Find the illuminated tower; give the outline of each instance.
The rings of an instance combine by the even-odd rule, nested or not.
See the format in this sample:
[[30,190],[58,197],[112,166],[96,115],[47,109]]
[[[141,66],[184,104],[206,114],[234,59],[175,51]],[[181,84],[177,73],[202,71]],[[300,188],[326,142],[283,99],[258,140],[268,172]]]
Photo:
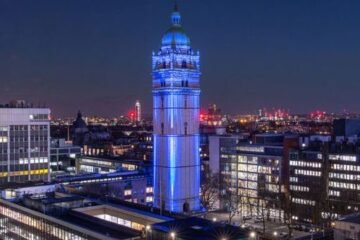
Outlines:
[[141,105],[138,99],[135,104],[135,116],[136,114],[135,119],[138,123],[139,122],[141,121]]
[[171,16],[172,25],[162,38],[162,45],[160,49],[157,53],[153,53],[152,63],[153,77],[153,102],[154,142],[154,205],[158,207],[171,211],[179,212],[199,209],[200,168],[199,143],[199,99],[200,93],[199,82],[200,74],[199,53],[195,53],[191,48],[189,39],[181,26],[181,17],[176,5]]

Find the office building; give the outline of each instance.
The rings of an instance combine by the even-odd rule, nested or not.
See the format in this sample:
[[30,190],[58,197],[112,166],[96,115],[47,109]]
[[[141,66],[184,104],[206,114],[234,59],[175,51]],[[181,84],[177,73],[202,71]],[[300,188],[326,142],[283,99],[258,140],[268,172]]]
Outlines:
[[132,171],[150,167],[150,163],[145,162],[137,160],[125,159],[114,157],[97,157],[83,156],[78,159],[76,167],[78,173],[99,173],[103,174],[112,173],[119,171]]
[[107,196],[129,202],[137,203],[143,205],[153,205],[153,189],[151,175],[137,171],[132,171],[130,172],[122,172],[107,174],[91,174],[79,175],[71,177],[66,177],[58,179],[57,182],[65,184],[64,189],[68,192],[85,195],[90,195],[100,197]]
[[333,132],[335,136],[339,139],[343,139],[356,136],[359,136],[360,132],[360,120],[358,119],[335,119],[333,122]]
[[332,141],[313,144],[315,143],[310,144],[306,149],[298,150],[294,150],[290,152],[290,189],[291,193],[293,218],[298,221],[319,224],[325,224],[329,225],[332,221],[344,215],[359,211],[360,207],[360,169],[359,146],[349,143],[345,144]]
[[76,173],[76,168],[77,162],[81,155],[81,147],[75,146],[69,141],[65,141],[65,139],[52,139],[50,147],[50,169],[52,178],[60,175],[64,175],[74,173]]
[[0,239],[37,239],[41,240],[56,239],[91,240],[125,240],[144,239],[146,226],[160,222],[172,220],[172,218],[162,216],[145,211],[139,208],[129,207],[113,203],[107,204],[100,201],[94,202],[90,199],[85,199],[75,195],[68,195],[56,192],[46,193],[48,194],[39,194],[27,195],[18,203],[14,203],[6,200],[0,199]]
[[289,148],[298,146],[298,139],[293,136],[287,136],[275,134],[260,134],[255,136],[253,141],[244,141],[238,136],[215,136],[210,138],[210,168],[215,172],[219,172],[220,184],[220,207],[229,210],[235,202],[238,209],[242,216],[253,216],[266,217],[272,219],[282,219],[284,213],[282,203],[284,190],[287,186],[288,182],[288,156]]
[[0,183],[15,182],[38,181],[49,181],[49,164],[50,142],[50,110],[45,108],[34,108],[23,105],[15,107],[0,107]]
[[292,219],[299,222],[317,223],[321,221],[321,212],[327,198],[326,189],[326,180],[323,169],[325,168],[326,163],[323,158],[323,154],[319,151],[304,150],[302,151],[294,150],[290,152],[289,173],[289,188],[291,199]]

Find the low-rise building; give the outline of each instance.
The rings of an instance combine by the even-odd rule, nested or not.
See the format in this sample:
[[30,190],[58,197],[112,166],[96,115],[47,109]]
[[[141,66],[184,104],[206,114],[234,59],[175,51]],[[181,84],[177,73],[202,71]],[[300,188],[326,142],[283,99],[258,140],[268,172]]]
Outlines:
[[346,216],[334,222],[333,221],[334,233],[334,239],[337,240],[350,240],[348,239],[356,240],[360,240],[360,216],[357,212],[357,214],[354,214]]
[[150,166],[150,162],[146,161],[138,160],[133,160],[125,158],[115,157],[97,157],[81,156],[77,162],[77,173],[99,173],[103,174],[126,170],[124,171],[131,171],[138,170],[142,168],[146,168]]
[[50,165],[51,177],[54,178],[60,175],[72,173],[76,173],[76,163],[79,159],[81,155],[81,147],[73,145],[71,141],[65,141],[65,139],[51,139],[50,160]]

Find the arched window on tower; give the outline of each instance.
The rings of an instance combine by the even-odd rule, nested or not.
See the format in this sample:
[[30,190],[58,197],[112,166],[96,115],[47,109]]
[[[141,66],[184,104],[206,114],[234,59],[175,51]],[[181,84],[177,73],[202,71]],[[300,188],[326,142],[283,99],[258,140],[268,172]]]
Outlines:
[[161,107],[163,110],[164,106],[164,96],[161,96]]
[[182,63],[182,68],[187,68],[187,64],[185,60],[183,60]]
[[184,107],[186,110],[187,106],[187,96],[185,96],[184,99]]
[[161,126],[161,133],[163,136],[164,132],[164,123],[162,121]]
[[187,135],[188,133],[188,128],[187,130],[188,126],[188,124],[186,121],[184,124],[184,134]]
[[162,66],[165,70],[166,67],[166,63],[167,62],[163,61]]

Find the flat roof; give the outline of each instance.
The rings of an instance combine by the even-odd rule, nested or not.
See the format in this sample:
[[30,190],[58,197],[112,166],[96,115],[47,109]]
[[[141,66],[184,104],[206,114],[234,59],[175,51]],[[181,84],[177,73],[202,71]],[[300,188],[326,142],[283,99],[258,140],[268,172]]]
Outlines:
[[360,224],[360,213],[354,213],[356,214],[347,215],[339,219],[338,221],[343,222],[347,222],[351,223]]
[[209,220],[205,219],[194,217],[184,219],[165,222],[152,225],[152,229],[155,231],[162,232],[166,234],[171,232],[175,232],[178,237],[185,240],[194,240],[192,239],[201,240],[210,240],[226,238],[227,239],[245,239],[249,238],[249,229],[242,229],[238,227],[223,224],[219,223],[215,223]]
[[96,216],[102,214],[106,214],[117,217],[120,217],[124,219],[129,220],[145,225],[149,225],[166,221],[172,220],[172,218],[166,217],[149,212],[123,206],[110,204],[103,204],[105,205],[100,205],[88,207],[73,209],[73,211],[81,212],[90,216]]
[[93,231],[88,228],[84,228],[73,224],[67,221],[64,221],[44,214],[19,205],[5,200],[0,199],[0,204],[17,209],[33,216],[37,216],[38,217],[67,228],[72,229],[80,233],[84,233],[97,239],[107,240],[111,240],[115,238],[106,236],[102,234],[104,232],[97,232]]

